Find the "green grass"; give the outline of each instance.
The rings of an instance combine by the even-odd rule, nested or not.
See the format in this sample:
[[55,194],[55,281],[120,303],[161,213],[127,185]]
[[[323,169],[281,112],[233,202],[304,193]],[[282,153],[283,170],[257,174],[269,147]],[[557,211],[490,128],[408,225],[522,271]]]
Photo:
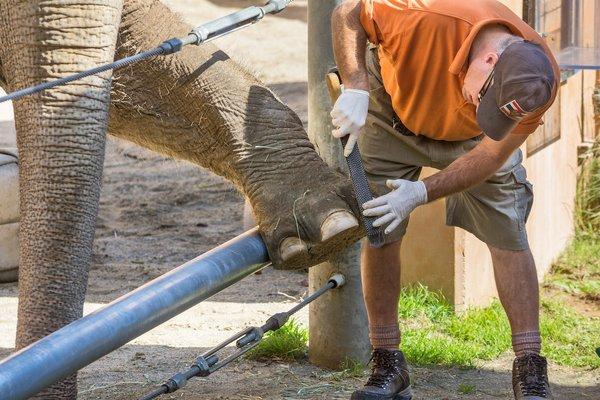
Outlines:
[[552,272],[546,280],[545,286],[561,290],[588,300],[596,301],[600,301],[600,237],[594,237],[590,235],[581,235],[576,237],[572,244],[553,266]]
[[324,377],[332,381],[341,381],[352,378],[360,378],[364,377],[366,368],[365,364],[359,361],[351,359],[346,359],[339,367],[339,371],[334,371],[329,373]]
[[[454,314],[451,307],[440,294],[429,291],[422,285],[403,289],[401,296],[399,317],[403,327],[402,348],[410,362],[417,365],[449,365],[470,368],[474,367],[478,360],[492,360],[511,348],[510,330],[506,316],[499,302],[495,301],[489,307],[469,310],[459,315]],[[542,303],[542,332],[544,343],[544,354],[553,361],[559,364],[577,367],[600,368],[600,359],[595,353],[595,349],[600,341],[600,319],[585,318],[561,302],[544,299]]]
[[595,350],[600,343],[600,318],[590,318],[580,314],[562,302],[548,299],[542,299],[541,332],[543,339],[543,352],[550,359],[558,364],[576,367],[595,368],[600,368],[600,359]]
[[476,386],[472,385],[461,383],[458,388],[458,392],[461,394],[473,394],[475,391],[475,387]]
[[600,141],[595,143],[586,155],[579,176],[577,190],[575,216],[578,236],[591,236],[597,239],[600,231]]
[[283,327],[276,331],[270,332],[266,334],[262,342],[256,347],[246,354],[247,358],[259,360],[262,359],[276,359],[288,361],[298,360],[304,358],[307,352],[308,334],[308,330],[299,324],[294,319],[290,319]]
[[422,285],[402,289],[399,311],[400,324],[403,328],[402,337],[402,348],[409,360],[413,363],[419,365],[455,365],[468,368],[473,367],[477,359],[490,359],[495,358],[510,347],[510,335],[508,331],[508,322],[503,311],[497,302],[486,308],[469,310],[461,315],[455,315],[452,308],[441,294],[430,291]]

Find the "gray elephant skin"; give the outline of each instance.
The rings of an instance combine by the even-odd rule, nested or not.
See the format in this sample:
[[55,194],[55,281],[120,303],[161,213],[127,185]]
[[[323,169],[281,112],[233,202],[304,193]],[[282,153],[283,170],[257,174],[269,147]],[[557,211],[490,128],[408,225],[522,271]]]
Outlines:
[[[185,49],[176,55],[155,58],[114,72],[92,77],[21,99],[14,103],[20,168],[20,202],[21,206],[19,292],[17,348],[22,348],[81,316],[86,289],[101,183],[106,133],[126,139],[158,152],[197,164],[231,180],[251,202],[272,261],[280,268],[304,268],[319,263],[360,238],[365,233],[356,218],[358,212],[349,180],[326,165],[314,150],[298,117],[258,80],[213,45]],[[158,0],[42,0],[32,1],[0,0],[0,84],[9,92],[74,73],[155,47],[167,38],[186,36],[192,29]],[[77,394],[76,376],[72,376],[38,394],[42,399],[75,399]]]

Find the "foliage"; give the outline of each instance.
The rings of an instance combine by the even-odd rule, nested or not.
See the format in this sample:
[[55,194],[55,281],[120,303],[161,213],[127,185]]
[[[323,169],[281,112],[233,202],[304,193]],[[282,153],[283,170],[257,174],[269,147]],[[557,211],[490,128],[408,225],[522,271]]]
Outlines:
[[284,326],[276,331],[268,332],[260,344],[245,355],[251,359],[276,359],[290,361],[302,359],[306,356],[308,339],[308,330],[291,318]]

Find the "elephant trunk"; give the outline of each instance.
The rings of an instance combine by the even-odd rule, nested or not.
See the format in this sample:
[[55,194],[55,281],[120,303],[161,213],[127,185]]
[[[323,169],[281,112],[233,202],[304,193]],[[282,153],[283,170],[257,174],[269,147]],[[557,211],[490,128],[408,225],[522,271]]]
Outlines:
[[[25,98],[15,103],[15,118],[20,159],[20,202],[21,206],[19,300],[17,335],[17,348],[22,348],[82,316],[101,182],[108,114],[111,75],[103,74]],[[14,90],[81,71],[113,59],[122,6],[121,0],[90,0],[85,2],[57,0],[20,1],[4,0],[0,2],[0,59],[9,90]],[[38,396],[45,399],[76,399],[76,376],[74,375]]]

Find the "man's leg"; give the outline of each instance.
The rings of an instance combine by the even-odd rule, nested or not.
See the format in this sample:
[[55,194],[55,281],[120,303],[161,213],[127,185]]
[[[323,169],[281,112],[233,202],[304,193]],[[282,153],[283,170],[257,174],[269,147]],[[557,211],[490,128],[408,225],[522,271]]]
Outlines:
[[540,354],[541,342],[539,330],[539,291],[538,280],[534,260],[530,250],[516,251],[504,250],[488,245],[492,256],[495,278],[500,300],[507,314],[511,326],[513,342],[513,348],[518,358],[528,353]]
[[507,314],[511,328],[513,348],[516,356],[513,366],[513,389],[516,400],[550,400],[552,397],[548,381],[546,359],[540,356],[541,342],[539,327],[539,289],[537,275],[533,257],[529,249],[518,251],[504,250],[488,245],[492,256],[495,278],[500,300]]
[[398,350],[400,342],[400,334],[398,324],[397,308],[400,291],[400,253],[401,241],[391,243],[379,248],[375,248],[365,241],[362,246],[361,259],[361,270],[363,293],[369,321],[369,330],[371,343],[374,349]]
[[396,240],[379,248],[373,248],[367,241],[363,242],[361,256],[361,269],[363,293],[369,320],[369,326],[370,340],[373,347],[372,370],[370,377],[363,389],[358,390],[353,393],[351,400],[410,400],[412,396],[408,368],[403,353],[399,351],[400,337],[397,310],[400,292],[400,254],[401,240]]

